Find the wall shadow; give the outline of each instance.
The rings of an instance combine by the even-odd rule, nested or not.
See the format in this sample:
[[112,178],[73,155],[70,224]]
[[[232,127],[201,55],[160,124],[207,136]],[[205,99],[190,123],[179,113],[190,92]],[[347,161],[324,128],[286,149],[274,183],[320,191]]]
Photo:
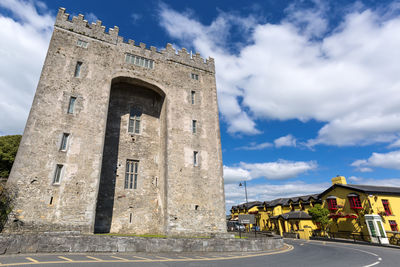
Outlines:
[[106,132],[103,152],[102,165],[96,211],[94,231],[96,233],[109,233],[111,226],[114,203],[116,176],[118,164],[118,157],[120,134],[121,120],[121,116],[115,111],[117,107],[118,103],[115,102],[115,95],[117,92],[111,88],[109,106],[108,110]]

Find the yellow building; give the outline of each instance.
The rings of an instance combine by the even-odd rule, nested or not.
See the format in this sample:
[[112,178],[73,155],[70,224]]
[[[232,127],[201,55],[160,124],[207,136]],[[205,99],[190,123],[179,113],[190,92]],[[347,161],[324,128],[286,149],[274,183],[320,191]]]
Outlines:
[[[305,231],[308,238],[311,234],[313,229],[318,229],[316,225],[311,219],[307,212],[310,207],[317,203],[322,203],[317,194],[310,195],[287,198],[281,198],[270,201],[260,202],[251,202],[231,207],[231,217],[235,219],[240,214],[254,214],[256,219],[256,225],[260,231],[269,231],[284,236],[300,235]],[[246,227],[251,228],[252,224]]]
[[[400,221],[400,188],[396,187],[391,187],[364,185],[347,184],[345,177],[339,176],[332,179],[332,186],[320,194],[324,207],[330,211],[331,222],[328,228],[328,232],[331,237],[335,237],[352,238],[369,241],[374,241],[374,238],[379,237],[378,239],[391,238],[395,232],[398,232],[398,224]],[[370,217],[375,214],[377,222],[374,224],[370,222],[366,223],[366,218]]]

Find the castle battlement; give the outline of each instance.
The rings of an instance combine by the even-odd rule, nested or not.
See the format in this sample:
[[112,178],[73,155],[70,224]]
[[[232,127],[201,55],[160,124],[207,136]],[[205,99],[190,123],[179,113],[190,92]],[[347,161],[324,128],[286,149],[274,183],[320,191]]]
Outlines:
[[141,42],[137,45],[134,40],[129,39],[125,42],[124,37],[118,35],[119,31],[119,27],[109,28],[108,32],[105,31],[106,27],[102,25],[102,21],[98,20],[90,24],[84,17],[84,15],[80,14],[71,18],[69,14],[65,12],[66,8],[59,8],[55,24],[55,26],[72,32],[109,43],[115,45],[122,43],[128,44],[144,50],[150,50],[150,51],[162,54],[169,60],[186,65],[207,71],[214,72],[215,68],[214,63],[214,59],[210,57],[207,59],[202,58],[200,53],[190,54],[185,47],[180,50],[176,50],[170,43],[167,44],[165,49],[159,50],[153,46],[147,48],[146,44]]

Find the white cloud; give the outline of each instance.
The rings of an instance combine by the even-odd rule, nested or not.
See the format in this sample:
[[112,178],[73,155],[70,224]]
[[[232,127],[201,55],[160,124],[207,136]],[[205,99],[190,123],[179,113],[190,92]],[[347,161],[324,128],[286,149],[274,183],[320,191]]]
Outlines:
[[132,12],[131,17],[133,23],[137,23],[142,17],[142,15],[138,13],[133,13]]
[[253,142],[246,146],[238,147],[237,146],[236,150],[261,150],[272,147],[274,145],[268,142],[261,143],[259,144]]
[[400,187],[400,178],[379,179],[372,178],[368,178],[352,176],[348,178],[349,181],[354,183],[357,184],[367,185],[382,186],[396,187]]
[[85,13],[85,15],[84,15],[86,20],[90,23],[95,22],[96,24],[97,20],[99,20],[97,16],[94,13],[90,12],[89,13]]
[[400,170],[400,150],[396,150],[398,151],[394,151],[386,153],[372,153],[372,155],[367,159],[363,159],[354,161],[351,165],[352,166],[357,167],[358,170],[362,171],[364,170],[371,171],[373,170],[369,167],[378,167],[390,169],[395,169]]
[[265,23],[261,24],[250,18],[239,18],[247,22],[242,37],[248,42],[235,45],[239,52],[230,52],[229,35],[230,29],[238,26],[226,13],[222,13],[209,25],[204,25],[193,18],[193,14],[181,14],[165,6],[161,7],[160,16],[161,24],[172,37],[177,38],[182,45],[193,47],[204,56],[213,56],[216,61],[216,68],[220,110],[223,118],[228,124],[228,132],[235,133],[258,134],[256,122],[273,119],[280,120],[298,119],[305,122],[312,119],[325,123],[314,139],[308,141],[308,145],[324,144],[341,146],[350,145],[363,145],[382,142],[389,143],[399,139],[400,127],[400,83],[397,76],[400,71],[400,53],[394,53],[400,46],[400,16],[369,9],[349,8],[340,25],[329,29],[324,15],[330,12],[328,6],[322,5],[320,1],[316,1],[317,5],[311,9],[297,8],[291,5],[286,11],[286,17],[278,24]]
[[0,13],[0,74],[0,135],[7,134],[21,134],[23,130],[29,111],[38,81],[50,38],[54,19],[47,11],[42,2],[40,9],[45,11],[40,14],[36,11],[34,3],[30,1],[2,0],[0,6],[9,11],[12,17],[7,17]]
[[283,136],[274,140],[274,143],[277,148],[284,147],[282,146],[295,147],[296,145],[296,138],[294,138],[291,134],[287,134],[289,135]]
[[224,180],[226,184],[240,182],[238,181],[250,180],[262,177],[266,179],[288,179],[297,177],[300,174],[313,170],[317,168],[317,163],[313,161],[308,162],[298,161],[296,162],[283,160],[279,160],[275,162],[255,163],[249,163],[241,162],[238,167],[234,167],[224,166]]
[[224,166],[224,180],[225,184],[234,183],[238,183],[242,181],[249,180],[253,179],[252,178],[249,171],[239,167],[232,167]]
[[400,147],[400,139],[397,140],[389,145],[388,148],[395,148]]

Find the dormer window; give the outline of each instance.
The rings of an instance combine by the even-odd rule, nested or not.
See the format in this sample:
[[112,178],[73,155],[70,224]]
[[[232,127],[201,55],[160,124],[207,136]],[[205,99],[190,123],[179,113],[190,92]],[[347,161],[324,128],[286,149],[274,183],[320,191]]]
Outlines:
[[362,209],[362,207],[360,199],[358,195],[356,194],[349,194],[348,197],[350,205],[351,208],[354,209]]
[[337,205],[337,201],[335,196],[331,196],[327,197],[328,210],[329,209],[331,211],[336,211],[338,209]]

